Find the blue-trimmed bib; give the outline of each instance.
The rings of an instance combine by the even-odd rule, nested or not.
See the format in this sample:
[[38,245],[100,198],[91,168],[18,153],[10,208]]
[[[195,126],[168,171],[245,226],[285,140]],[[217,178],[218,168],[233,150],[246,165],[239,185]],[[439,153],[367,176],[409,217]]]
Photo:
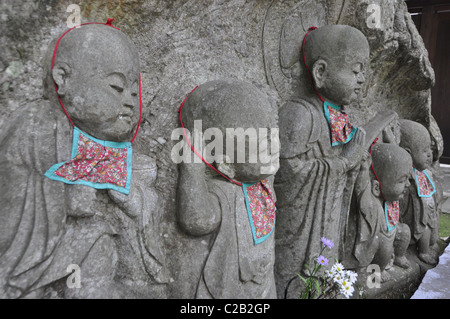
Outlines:
[[421,197],[431,197],[436,191],[435,186],[428,174],[424,171],[420,171],[415,168],[414,169],[415,177],[418,196]]
[[349,142],[353,137],[357,130],[357,128],[352,126],[349,122],[348,114],[346,114],[343,106],[338,106],[328,101],[324,101],[324,113],[330,128],[331,136],[331,143],[333,147],[340,144],[345,144]]
[[67,161],[53,165],[44,175],[53,180],[60,181],[69,184],[79,184],[89,186],[98,189],[112,189],[128,195],[130,189],[132,170],[132,149],[131,142],[115,142],[99,140],[83,132],[74,126],[71,159]]
[[275,212],[276,210],[275,203],[268,179],[267,178],[259,182],[253,183],[242,183],[246,206],[252,233],[255,245],[264,242],[271,234],[275,226]]
[[399,205],[399,201],[395,201],[389,202],[385,201],[384,206],[385,215],[388,232],[394,229],[398,223],[399,221],[400,212]]

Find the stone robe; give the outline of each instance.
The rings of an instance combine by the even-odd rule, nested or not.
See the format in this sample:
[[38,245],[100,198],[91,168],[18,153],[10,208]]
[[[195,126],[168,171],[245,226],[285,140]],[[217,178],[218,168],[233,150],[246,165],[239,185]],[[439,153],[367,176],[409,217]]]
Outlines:
[[[280,157],[280,169],[276,176],[274,185],[278,200],[277,204],[276,243],[276,263],[275,268],[278,298],[283,297],[288,281],[304,268],[304,262],[313,266],[314,260],[320,252],[322,245],[320,240],[322,236],[331,239],[335,245],[334,249],[326,251],[326,256],[330,262],[342,255],[345,226],[351,198],[355,174],[349,174],[348,161],[341,156],[343,145],[331,146],[330,130],[322,108],[305,100],[294,98],[284,104],[279,112],[279,119],[281,150]],[[300,291],[300,280],[294,280],[289,289],[288,297],[298,298]]]
[[[52,107],[46,100],[42,103],[24,108],[10,118],[0,138],[1,151],[0,158],[1,193],[0,234],[0,298],[40,297],[165,297],[164,286],[159,284],[168,280],[163,263],[164,258],[159,236],[159,214],[156,206],[157,194],[150,186],[156,178],[156,165],[150,158],[134,154],[133,171],[140,170],[139,174],[134,174],[130,196],[114,196],[106,190],[99,190],[81,185],[70,185],[43,177],[46,170],[54,164],[70,159],[73,130],[63,112]],[[67,266],[77,264],[81,270],[81,289],[69,289],[64,278],[68,276]]]

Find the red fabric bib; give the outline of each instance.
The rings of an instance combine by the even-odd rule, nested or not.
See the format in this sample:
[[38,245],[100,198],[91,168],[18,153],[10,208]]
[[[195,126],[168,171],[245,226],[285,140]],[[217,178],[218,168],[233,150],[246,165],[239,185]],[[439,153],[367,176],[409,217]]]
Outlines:
[[243,183],[243,189],[245,197],[247,210],[249,216],[250,224],[255,244],[259,244],[269,237],[273,230],[275,225],[275,212],[276,210],[275,203],[268,179],[267,178],[259,182],[252,184],[247,184]]
[[393,230],[395,228],[399,221],[400,212],[399,205],[399,201],[387,202],[386,200],[385,205],[385,215],[386,219],[387,227],[389,231]]
[[351,140],[357,129],[349,122],[349,118],[343,106],[340,107],[326,101],[324,103],[324,108],[325,116],[329,124],[330,128],[331,136],[331,140],[332,146],[348,143]]
[[420,171],[416,169],[414,169],[415,174],[417,191],[420,198],[421,197],[431,197],[435,192],[436,191],[433,183],[426,172],[424,171]]

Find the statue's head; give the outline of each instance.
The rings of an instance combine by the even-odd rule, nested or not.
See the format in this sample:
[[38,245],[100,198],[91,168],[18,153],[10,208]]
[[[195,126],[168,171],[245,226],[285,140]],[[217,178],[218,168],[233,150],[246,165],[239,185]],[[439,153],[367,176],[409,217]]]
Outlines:
[[411,176],[412,164],[411,155],[402,148],[394,144],[388,143],[377,143],[372,148],[371,154],[373,169],[376,173],[372,175],[372,192],[376,197],[383,198],[387,201],[396,201],[401,198],[405,190],[405,188],[409,186],[409,177]]
[[401,135],[400,146],[403,148],[411,155],[414,167],[420,171],[429,168],[433,160],[433,156],[431,148],[431,140],[430,135],[428,131],[422,124],[409,120],[400,120],[400,129]]
[[139,120],[139,78],[140,70],[137,49],[128,37],[119,30],[108,25],[100,24],[89,24],[75,28],[62,37],[57,48],[51,75],[57,86],[57,92],[73,124],[85,132],[101,140],[116,141],[130,141]]
[[309,32],[304,43],[305,60],[315,85],[317,92],[326,100],[338,105],[347,105],[358,99],[362,86],[365,81],[365,71],[368,65],[370,50],[368,42],[363,33],[352,27],[344,25],[327,25]]
[[[206,160],[211,163],[222,173],[234,180],[247,183],[256,182],[276,173],[279,167],[279,142],[276,109],[270,102],[265,94],[251,84],[235,80],[217,80],[200,85],[187,99],[182,109],[183,123],[193,133],[194,121],[201,120],[201,124],[206,146],[203,153]],[[218,146],[212,151],[212,145]],[[266,154],[266,158],[262,157]]]

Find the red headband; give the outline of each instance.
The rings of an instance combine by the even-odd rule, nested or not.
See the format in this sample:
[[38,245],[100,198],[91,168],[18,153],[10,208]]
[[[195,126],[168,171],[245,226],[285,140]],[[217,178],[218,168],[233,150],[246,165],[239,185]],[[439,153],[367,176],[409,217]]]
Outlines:
[[[384,200],[385,200],[382,190],[381,182],[377,175],[373,166],[373,161],[371,164],[371,167],[375,177],[377,180],[379,184],[380,190],[380,192]],[[377,137],[373,142],[370,147],[370,155],[372,152],[372,147],[377,143],[378,139]]]
[[[51,67],[53,71],[57,49],[62,38],[69,32],[74,29],[84,25],[95,24],[100,24],[109,26],[115,29],[120,30],[120,29],[112,25],[112,22],[115,20],[112,18],[108,18],[106,23],[93,22],[85,23],[75,26],[69,29],[60,36],[56,43],[53,54],[52,61],[52,65]],[[137,125],[136,130],[133,137],[131,141],[131,143],[135,140],[137,133],[139,129],[142,118],[142,107],[141,84],[141,78],[139,75],[139,88],[140,110],[140,116],[139,121]],[[70,117],[65,108],[59,95],[58,94],[58,99],[61,106],[68,119],[72,126],[75,126],[70,118]],[[55,81],[53,81],[55,86],[56,92],[58,92],[58,87]]]
[[309,33],[314,30],[318,28],[313,26],[311,27],[310,27],[304,37],[302,44],[302,51],[304,64],[309,76],[311,80],[311,82],[316,93],[322,102],[326,102],[325,101],[318,92],[314,84],[314,81],[311,73],[308,67],[306,62],[305,51],[305,45],[306,39]]

